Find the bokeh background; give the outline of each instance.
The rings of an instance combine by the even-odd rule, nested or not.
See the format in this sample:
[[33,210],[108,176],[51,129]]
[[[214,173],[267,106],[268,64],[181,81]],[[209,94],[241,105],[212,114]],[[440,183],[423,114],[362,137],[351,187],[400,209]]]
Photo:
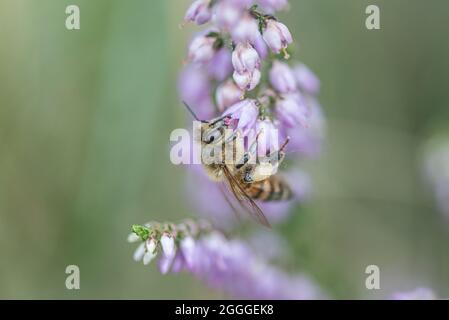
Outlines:
[[[184,189],[185,168],[173,166],[169,160],[169,135],[172,129],[184,126],[185,110],[181,108],[176,91],[176,76],[181,68],[187,42],[195,27],[178,28],[189,0],[0,0],[0,298],[120,298],[223,298],[222,294],[211,291],[187,274],[161,276],[154,265],[144,267],[132,260],[133,247],[125,241],[131,225],[151,220],[175,220],[195,215],[186,205]],[[277,227],[286,237],[295,254],[291,269],[309,273],[335,298],[383,298],[398,290],[410,290],[417,286],[430,286],[442,297],[449,297],[449,222],[437,211],[431,194],[422,179],[421,160],[422,145],[433,133],[447,129],[449,122],[449,49],[448,0],[392,0],[291,0],[291,11],[282,15],[301,47],[297,57],[310,66],[322,80],[321,102],[328,118],[328,138],[321,158],[303,164],[311,173],[314,185],[313,198],[298,209],[286,223]],[[381,7],[381,31],[368,31],[365,27],[365,7],[375,3]],[[75,3],[81,8],[81,31],[68,31],[65,27],[65,7]],[[72,263],[81,268],[81,290],[68,291],[65,287],[65,267]],[[379,265],[381,272],[381,290],[368,291],[365,287],[365,267],[371,264]]]

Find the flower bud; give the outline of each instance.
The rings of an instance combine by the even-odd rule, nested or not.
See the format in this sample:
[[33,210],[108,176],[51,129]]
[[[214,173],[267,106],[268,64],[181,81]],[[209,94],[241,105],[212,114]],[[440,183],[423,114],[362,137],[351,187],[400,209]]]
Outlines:
[[237,129],[241,129],[244,136],[253,128],[255,124],[259,114],[259,110],[255,100],[251,99],[246,99],[230,107],[223,113],[223,116],[229,115],[233,119],[238,119]]
[[180,247],[185,260],[186,266],[191,269],[193,266],[194,262],[195,246],[195,242],[192,237],[185,237],[185,238],[181,240]]
[[232,61],[235,71],[241,74],[243,73],[250,72],[260,68],[260,62],[261,64],[260,58],[256,50],[252,46],[252,45],[247,42],[245,43],[238,43],[235,49],[232,54]]
[[145,253],[145,247],[144,243],[141,243],[135,251],[133,257],[134,260],[136,261],[140,261],[143,257]]
[[160,241],[162,246],[163,251],[165,256],[173,258],[175,254],[175,250],[176,250],[174,241],[173,236],[167,233],[164,233],[162,236]]
[[231,53],[229,49],[225,48],[220,48],[215,54],[208,66],[208,72],[215,80],[222,81],[229,77],[232,73],[233,67],[231,59]]
[[304,90],[304,91],[313,95],[319,94],[318,93],[320,89],[320,81],[316,75],[306,66],[302,64],[300,64],[295,67],[293,71],[297,82],[300,89]]
[[200,25],[207,23],[211,18],[212,14],[210,8],[210,0],[195,0],[188,9],[185,15],[185,21],[197,23],[195,24]]
[[207,73],[201,66],[189,64],[180,74],[178,81],[178,90],[182,101],[184,101],[193,108],[195,112],[200,119],[206,119],[214,116],[213,102],[210,95],[212,91],[210,80]]
[[253,45],[255,49],[258,53],[261,59],[266,59],[268,55],[268,48],[261,34],[259,32],[258,34],[253,44]]
[[177,253],[174,259],[173,260],[171,267],[171,272],[174,273],[178,273],[182,271],[185,267],[185,260],[183,256],[180,252],[177,252]]
[[200,36],[196,36],[190,44],[189,48],[188,59],[195,63],[206,63],[210,61],[214,57],[215,51],[214,44],[216,40],[216,37]]
[[254,89],[259,83],[261,78],[261,72],[257,69],[256,69],[252,72],[246,72],[242,74],[237,73],[239,72],[234,72],[233,77],[234,80],[239,87],[240,89],[250,91]]
[[295,150],[295,154],[302,157],[305,156],[311,158],[318,156],[322,148],[324,141],[326,130],[326,123],[323,112],[318,102],[313,98],[307,98],[306,102],[309,109],[309,112],[307,121],[308,127],[297,126],[293,128],[288,128],[285,134],[291,137],[289,145],[287,146],[287,150]]
[[139,236],[138,235],[134,233],[130,233],[127,238],[127,241],[130,243],[139,242],[137,241],[141,240]]
[[244,95],[244,91],[239,88],[232,80],[228,80],[228,81],[222,84],[217,88],[216,93],[216,99],[217,105],[220,111],[222,111],[226,108],[240,101]]
[[156,256],[157,254],[153,252],[149,252],[149,251],[145,253],[143,257],[143,263],[144,265],[148,265]]
[[295,125],[300,125],[304,127],[308,126],[309,111],[301,95],[297,93],[283,95],[276,103],[276,111],[279,118],[282,123],[286,126],[291,128],[297,126]]
[[245,14],[234,27],[230,31],[233,41],[237,43],[242,42],[246,42],[255,43],[256,39],[260,35],[258,23],[256,21],[251,15]]
[[270,76],[270,82],[274,89],[281,93],[288,93],[293,92],[297,90],[297,85],[295,77],[292,71],[289,66],[285,63],[278,61],[274,61],[273,65],[270,71],[269,78]]
[[174,257],[168,257],[164,255],[162,255],[160,259],[158,261],[158,265],[159,271],[163,274],[167,274],[169,271],[173,261]]
[[287,27],[282,23],[272,19],[267,22],[266,28],[263,33],[263,37],[265,41],[272,51],[278,54],[283,50],[286,49],[289,44],[293,42],[291,34]]
[[157,244],[156,240],[153,238],[149,238],[145,243],[146,251],[152,253],[155,251]]
[[254,137],[250,137],[249,141],[253,141],[257,138],[257,154],[260,156],[264,156],[272,152],[278,151],[279,147],[279,135],[278,130],[271,120],[266,119],[264,120],[257,120],[255,125],[255,129],[253,132]]
[[237,24],[239,19],[240,19],[242,14],[242,10],[237,6],[233,4],[228,1],[219,1],[214,7],[214,23],[221,29],[228,31]]

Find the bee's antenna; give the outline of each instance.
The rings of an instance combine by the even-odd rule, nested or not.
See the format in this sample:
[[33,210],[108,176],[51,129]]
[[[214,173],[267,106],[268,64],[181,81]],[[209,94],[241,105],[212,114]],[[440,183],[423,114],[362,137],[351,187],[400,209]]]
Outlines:
[[198,121],[203,121],[199,119],[195,113],[188,104],[184,101],[182,101],[184,105],[192,116],[193,116],[194,119]]
[[278,152],[279,152],[283,151],[289,142],[290,141],[290,137],[288,135],[285,141],[281,147],[280,148]]

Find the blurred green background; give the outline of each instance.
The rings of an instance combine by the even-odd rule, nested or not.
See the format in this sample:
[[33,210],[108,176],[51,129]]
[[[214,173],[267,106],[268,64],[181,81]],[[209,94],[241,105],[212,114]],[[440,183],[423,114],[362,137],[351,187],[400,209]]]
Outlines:
[[[151,220],[174,220],[195,215],[186,208],[183,187],[184,169],[172,166],[169,160],[169,132],[184,125],[185,110],[180,107],[176,90],[176,76],[181,68],[187,42],[195,26],[178,29],[189,0],[0,0],[0,298],[221,298],[223,294],[213,293],[186,274],[161,276],[154,265],[145,268],[131,259],[134,247],[125,241],[131,225]],[[435,131],[448,126],[449,47],[448,0],[390,0],[291,0],[291,11],[282,15],[300,46],[298,57],[312,68],[322,80],[321,101],[328,118],[328,138],[321,159],[305,164],[311,172],[315,187],[313,199],[297,211],[288,223],[280,227],[296,254],[291,269],[309,273],[335,298],[380,298],[399,290],[408,290],[418,286],[431,286],[443,297],[449,297],[449,273],[448,226],[435,208],[430,193],[422,182],[419,153],[422,143]],[[375,3],[381,7],[381,31],[368,31],[365,27],[365,7]],[[70,4],[78,4],[81,11],[81,31],[68,31],[65,27],[65,7]],[[365,267],[371,264],[379,265],[381,272],[381,291],[365,290]],[[81,291],[65,289],[65,267],[72,263],[81,268]]]

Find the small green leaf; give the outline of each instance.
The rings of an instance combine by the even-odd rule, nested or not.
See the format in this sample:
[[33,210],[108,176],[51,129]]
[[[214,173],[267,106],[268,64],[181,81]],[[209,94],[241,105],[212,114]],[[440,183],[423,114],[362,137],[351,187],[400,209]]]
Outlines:
[[149,228],[139,225],[133,225],[132,228],[132,232],[133,232],[143,240],[141,241],[145,241],[149,238],[150,232]]

